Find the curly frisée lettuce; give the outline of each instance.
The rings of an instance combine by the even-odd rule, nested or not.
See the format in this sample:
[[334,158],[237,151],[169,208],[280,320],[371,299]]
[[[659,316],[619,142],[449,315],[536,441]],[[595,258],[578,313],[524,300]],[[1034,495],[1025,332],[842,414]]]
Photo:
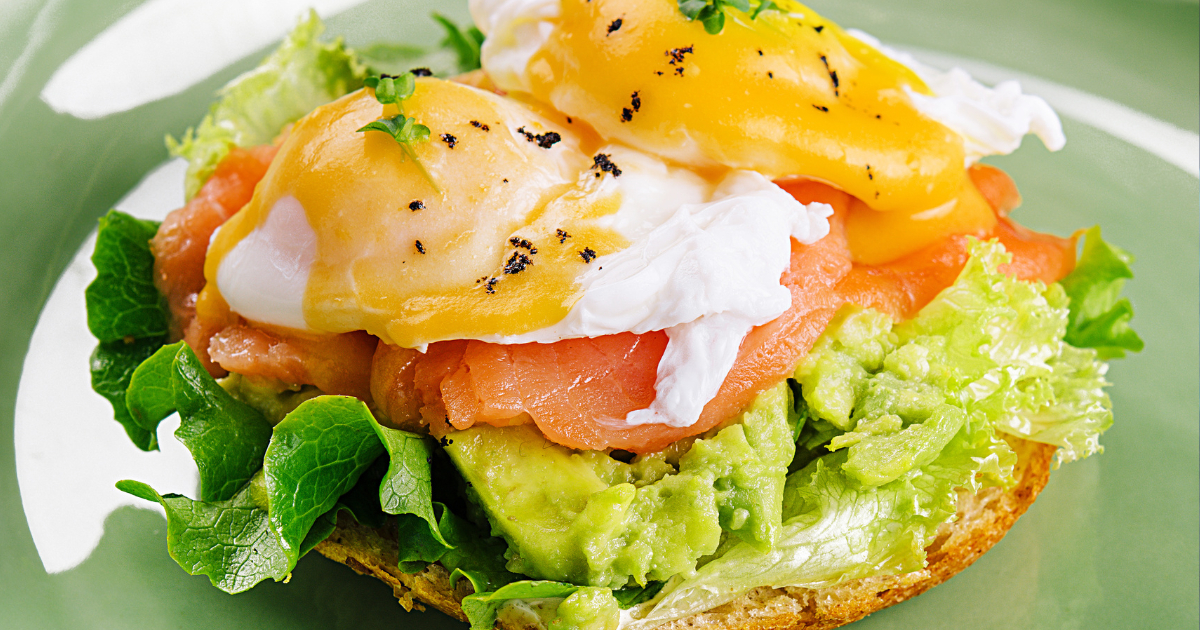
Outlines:
[[270,143],[286,125],[295,121],[320,106],[361,87],[367,71],[353,51],[346,48],[341,38],[326,43],[319,38],[325,28],[314,10],[292,31],[278,48],[257,67],[233,80],[219,92],[218,99],[198,127],[188,129],[181,140],[166,138],[171,155],[185,158],[189,163],[185,188],[186,198],[191,199],[212,174],[220,161],[228,152],[230,145],[245,147]]
[[[895,326],[884,314],[849,306],[837,316],[795,373],[809,420],[798,439],[819,457],[788,477],[783,504],[783,533],[769,550],[738,542],[691,575],[670,584],[658,601],[642,606],[629,627],[646,628],[716,607],[755,587],[822,587],[861,577],[909,572],[925,567],[925,550],[939,525],[954,517],[959,487],[974,491],[986,485],[1012,485],[1016,455],[1000,435],[1004,433],[1059,446],[1058,461],[1071,461],[1099,451],[1098,437],[1111,423],[1111,405],[1103,389],[1106,366],[1092,349],[1075,348],[1064,341],[1072,315],[1063,286],[1018,281],[997,271],[1010,257],[998,243],[973,241],[970,258],[956,282],[940,294],[913,319]],[[806,442],[818,434],[828,441],[818,448]]]

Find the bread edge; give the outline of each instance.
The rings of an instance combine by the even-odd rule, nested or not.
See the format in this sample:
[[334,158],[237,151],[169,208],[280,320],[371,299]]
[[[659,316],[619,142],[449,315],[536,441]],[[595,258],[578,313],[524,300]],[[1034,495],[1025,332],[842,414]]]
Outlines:
[[[722,628],[726,630],[825,630],[849,624],[870,614],[919,595],[965,569],[1000,540],[1028,508],[1048,482],[1054,446],[1014,438],[1009,440],[1018,456],[1015,485],[1008,489],[986,488],[975,494],[960,490],[957,519],[940,527],[933,543],[927,548],[928,562],[926,569],[912,573],[852,580],[829,588],[758,588],[723,606],[660,626],[658,630],[681,630],[687,628]],[[331,536],[315,548],[319,553],[364,575],[371,575],[391,586],[401,605],[408,610],[421,609],[427,604],[461,621],[467,621],[459,602],[472,591],[466,580],[460,580],[457,589],[450,586],[449,572],[436,562],[417,574],[405,574],[397,568],[397,542],[385,532],[362,526],[349,518],[342,518]],[[507,630],[526,630],[525,626],[502,625]]]

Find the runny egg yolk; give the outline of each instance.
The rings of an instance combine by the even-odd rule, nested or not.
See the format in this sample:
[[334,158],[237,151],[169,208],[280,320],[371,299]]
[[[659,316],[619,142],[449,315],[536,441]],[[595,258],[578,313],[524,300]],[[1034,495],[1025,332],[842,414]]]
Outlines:
[[801,4],[779,0],[780,11],[765,11],[752,20],[741,11],[729,10],[723,32],[710,36],[699,21],[687,21],[674,0],[563,0],[553,31],[526,68],[533,97],[590,123],[602,136],[697,167],[715,164],[758,171],[774,178],[802,177],[830,182],[863,202],[848,222],[848,235],[856,261],[874,265],[911,253],[951,233],[983,233],[995,225],[993,214],[966,174],[962,138],[947,128],[917,112],[904,90],[927,93],[925,85],[908,69],[852,37]]
[[[207,301],[217,304],[218,270],[236,246],[265,222],[274,209],[301,209],[316,243],[303,297],[303,320],[311,330],[334,333],[364,330],[391,344],[410,347],[445,339],[520,334],[561,321],[577,297],[577,276],[589,266],[582,249],[601,256],[626,246],[622,236],[599,225],[598,218],[616,211],[620,200],[580,188],[579,183],[599,179],[589,152],[589,131],[576,132],[564,118],[470,87],[433,79],[420,79],[403,110],[433,131],[428,142],[413,143],[419,165],[406,157],[402,146],[387,133],[357,131],[380,117],[397,115],[396,107],[380,105],[369,90],[358,91],[320,108],[295,124],[249,204],[217,232],[206,259]],[[252,275],[264,266],[260,264],[237,272]]]

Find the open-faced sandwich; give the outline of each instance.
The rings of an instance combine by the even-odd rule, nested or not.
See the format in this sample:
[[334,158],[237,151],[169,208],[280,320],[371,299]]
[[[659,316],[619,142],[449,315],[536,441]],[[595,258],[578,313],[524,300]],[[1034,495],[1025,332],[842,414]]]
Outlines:
[[1112,422],[1104,360],[1141,347],[1120,291],[1131,258],[1092,229],[1066,239],[1032,232],[1007,217],[1021,199],[1008,175],[978,159],[1013,151],[1028,132],[1056,150],[1065,140],[1047,103],[1009,84],[986,88],[959,71],[937,72],[792,2],[754,0],[476,0],[470,6],[478,30],[447,29],[462,66],[443,78],[372,48],[374,56],[322,41],[313,15],[263,65],[225,87],[208,117],[171,148],[189,161],[187,204],[158,225],[114,212],[102,219],[94,260],[100,274],[88,290],[89,326],[101,342],[92,359],[94,383],[139,448],[156,449],[158,423],[173,412],[199,470],[199,496],[163,495],[135,480],[118,486],[166,508],[168,550],[183,568],[232,593],[286,577],[310,549],[388,582],[406,608],[428,603],[479,628],[834,627],[913,596],[963,569],[1004,535],[1045,484],[1051,467],[1101,451],[1097,438]]

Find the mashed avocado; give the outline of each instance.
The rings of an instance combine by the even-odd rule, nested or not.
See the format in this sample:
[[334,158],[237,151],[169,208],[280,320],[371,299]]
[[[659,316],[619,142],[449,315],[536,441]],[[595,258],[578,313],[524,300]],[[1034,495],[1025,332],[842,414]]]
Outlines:
[[485,509],[494,532],[509,541],[508,570],[538,578],[614,588],[660,580],[695,569],[697,560],[716,551],[725,531],[750,544],[769,549],[780,533],[782,494],[788,467],[794,455],[792,403],[790,389],[783,383],[764,393],[732,423],[698,440],[674,463],[669,452],[640,456],[626,464],[602,452],[578,452],[546,441],[533,426],[496,427],[480,426],[449,435],[445,449],[472,488],[471,496]]

